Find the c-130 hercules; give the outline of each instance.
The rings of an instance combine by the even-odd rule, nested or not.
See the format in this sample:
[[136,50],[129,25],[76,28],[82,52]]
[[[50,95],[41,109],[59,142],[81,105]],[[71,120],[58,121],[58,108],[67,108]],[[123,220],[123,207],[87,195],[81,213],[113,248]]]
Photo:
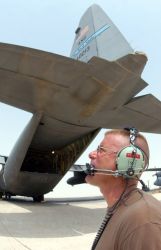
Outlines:
[[6,196],[19,195],[33,197],[34,201],[42,201],[44,194],[52,190],[91,142],[100,130],[102,128],[118,128],[127,126],[134,126],[144,132],[161,133],[161,102],[151,95],[152,94],[135,97],[140,91],[148,85],[141,77],[141,74],[147,61],[146,55],[139,53],[135,53],[128,43],[113,23],[98,5],[93,5],[87,9],[82,17],[76,31],[74,43],[71,53],[71,58],[34,49],[18,46],[6,44],[0,44],[0,101],[32,113],[32,117],[19,138],[8,158],[1,157],[1,161],[4,160],[2,169],[0,173],[0,189],[1,195],[5,194]]

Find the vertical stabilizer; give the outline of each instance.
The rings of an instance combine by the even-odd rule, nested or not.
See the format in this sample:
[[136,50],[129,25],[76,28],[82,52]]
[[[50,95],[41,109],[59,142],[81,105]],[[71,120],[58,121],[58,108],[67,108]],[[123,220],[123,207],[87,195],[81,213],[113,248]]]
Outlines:
[[80,61],[88,62],[93,56],[97,56],[108,60],[113,61],[126,55],[133,52],[133,50],[129,44],[120,32],[103,10],[99,6],[94,4],[90,7],[87,10],[84,14],[81,19],[78,27],[75,32],[76,34],[73,46],[71,52],[71,57],[77,60],[82,60]]

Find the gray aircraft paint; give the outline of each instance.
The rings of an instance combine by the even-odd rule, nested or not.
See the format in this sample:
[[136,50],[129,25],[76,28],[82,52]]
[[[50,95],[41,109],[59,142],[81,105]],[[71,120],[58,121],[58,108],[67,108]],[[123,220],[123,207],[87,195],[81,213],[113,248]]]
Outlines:
[[98,56],[98,57],[106,59],[110,61],[113,61],[126,55],[134,52],[129,44],[115,25],[102,9],[97,5],[92,5],[85,13],[81,19],[78,27],[81,30],[76,34],[73,46],[71,52],[71,57],[82,61],[87,62],[94,56]]
[[78,158],[94,138],[101,128],[118,128],[128,126],[134,126],[144,132],[161,133],[161,102],[151,95],[135,97],[140,91],[148,85],[141,77],[141,74],[147,61],[147,57],[143,54],[134,53],[131,47],[108,17],[97,5],[92,5],[83,16],[80,22],[82,29],[78,31],[72,50],[72,54],[75,53],[74,59],[34,49],[14,45],[0,44],[0,101],[27,111],[33,113],[33,116],[15,145],[10,156],[8,158],[4,168],[0,175],[0,191],[15,194],[35,197],[40,196],[52,190]]
[[[157,178],[154,183],[154,185],[159,186],[161,186],[161,171],[157,172],[156,171],[156,176]],[[154,170],[155,170],[155,169],[154,168]]]

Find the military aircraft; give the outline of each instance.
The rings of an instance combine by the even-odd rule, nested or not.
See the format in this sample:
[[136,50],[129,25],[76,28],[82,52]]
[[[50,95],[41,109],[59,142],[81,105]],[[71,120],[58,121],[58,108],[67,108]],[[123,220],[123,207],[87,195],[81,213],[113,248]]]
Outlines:
[[157,178],[154,183],[154,185],[159,186],[160,188],[161,184],[161,168],[151,168],[146,170],[147,171],[151,171],[155,172],[153,171],[157,172],[153,175],[156,175],[156,179]]
[[157,178],[154,183],[154,185],[161,187],[161,168],[159,172],[155,172],[157,173],[155,174]]
[[32,113],[33,114],[31,119],[18,139],[9,157],[1,157],[2,167],[0,173],[0,189],[1,195],[6,194],[7,198],[13,195],[19,195],[33,197],[33,201],[42,201],[44,195],[53,189],[90,143],[102,128],[118,128],[128,126],[134,126],[144,132],[161,133],[161,102],[150,94],[136,97],[140,91],[148,85],[141,77],[141,74],[147,61],[146,55],[142,53],[136,53],[110,19],[99,6],[93,5],[87,9],[82,17],[75,33],[75,38],[70,58],[55,54],[25,47],[1,43],[0,46],[0,101],[18,108]]

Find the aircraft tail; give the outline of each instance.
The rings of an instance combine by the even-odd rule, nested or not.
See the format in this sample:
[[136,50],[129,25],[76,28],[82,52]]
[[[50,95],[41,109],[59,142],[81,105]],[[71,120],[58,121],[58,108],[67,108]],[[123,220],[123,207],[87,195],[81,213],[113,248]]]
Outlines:
[[74,43],[71,52],[71,58],[82,61],[87,62],[94,56],[100,57],[105,59],[109,61],[113,61],[126,55],[134,52],[129,44],[111,20],[106,14],[98,5],[95,4],[90,7],[87,10],[84,14],[81,19],[78,27],[75,32],[76,33]]

